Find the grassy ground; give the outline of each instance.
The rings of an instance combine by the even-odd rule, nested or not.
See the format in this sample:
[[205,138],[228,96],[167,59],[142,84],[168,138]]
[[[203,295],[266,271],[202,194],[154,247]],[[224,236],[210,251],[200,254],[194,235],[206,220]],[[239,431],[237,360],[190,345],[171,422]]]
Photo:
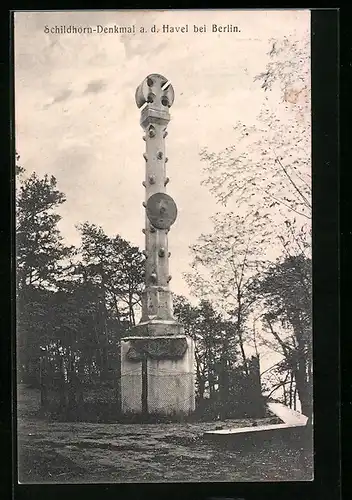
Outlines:
[[[148,482],[251,481],[287,481],[312,479],[312,470],[307,460],[303,461],[301,451],[291,449],[281,443],[268,443],[247,449],[227,449],[202,439],[202,432],[213,429],[220,424],[222,427],[247,426],[248,420],[229,421],[214,423],[180,424],[107,424],[51,422],[35,417],[39,396],[37,391],[21,390],[19,397],[18,443],[19,457],[19,479],[20,483],[46,482],[75,483]],[[268,423],[268,419],[259,422]]]

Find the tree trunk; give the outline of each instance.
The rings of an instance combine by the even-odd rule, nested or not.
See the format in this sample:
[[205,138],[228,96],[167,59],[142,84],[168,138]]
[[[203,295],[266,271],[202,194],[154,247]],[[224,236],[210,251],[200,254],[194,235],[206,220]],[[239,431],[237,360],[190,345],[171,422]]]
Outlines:
[[79,360],[78,369],[78,404],[81,405],[84,403],[84,392],[85,372],[85,363],[83,357],[81,356]]
[[297,390],[295,386],[294,393],[294,408],[292,409],[296,410],[297,408]]
[[116,373],[116,401],[118,409],[119,413],[120,412],[122,411],[121,392],[121,342],[119,339],[117,342],[117,363],[116,368],[117,366]]
[[195,356],[196,364],[196,375],[198,390],[198,397],[203,400],[204,398],[205,384],[205,380],[201,373],[200,368],[200,364],[196,354]]
[[312,415],[312,403],[311,392],[309,389],[307,381],[305,377],[305,371],[302,372],[301,362],[300,362],[294,372],[295,377],[298,396],[301,404],[301,412],[310,419]]
[[132,326],[135,326],[135,315],[133,305],[131,305],[131,312]]
[[215,392],[215,386],[214,365],[214,360],[212,354],[212,346],[211,346],[209,347],[208,348],[208,357],[207,355],[208,363],[208,378],[209,388],[210,398],[214,400]]
[[226,418],[227,414],[227,410],[229,402],[230,383],[229,378],[229,369],[228,352],[229,348],[228,343],[226,337],[223,341],[223,347],[221,357],[221,371],[219,379],[219,394],[221,413],[222,418]]
[[197,378],[198,388],[198,396],[199,400],[204,400],[205,384],[205,379],[200,374]]
[[244,349],[244,346],[242,334],[242,304],[241,295],[239,291],[238,290],[237,299],[238,306],[237,311],[237,330],[239,341],[240,348],[244,366],[245,370],[245,372],[248,376],[249,372],[247,364],[247,360]]
[[46,359],[41,356],[40,359],[40,383],[41,403],[41,407],[44,408],[47,406],[48,402],[47,381],[47,374]]
[[108,340],[107,317],[107,311],[105,294],[105,290],[103,287],[102,294],[102,302],[101,306],[102,322],[103,341],[102,352],[102,377],[105,381],[108,377],[109,366],[108,351],[108,344],[109,338]]
[[60,357],[60,367],[58,385],[59,393],[60,405],[60,409],[66,409],[66,386],[64,368],[64,359],[62,354]]
[[215,391],[215,387],[213,374],[210,373],[210,370],[208,373],[208,381],[209,387],[210,399],[214,400]]
[[291,375],[289,389],[289,407],[292,408],[293,406],[293,374],[291,370]]
[[240,348],[241,354],[243,360],[243,364],[245,372],[247,375],[249,374],[247,362],[247,358],[244,349],[244,345],[242,335],[238,330],[238,335]]
[[301,404],[301,412],[309,418],[312,416],[312,386],[311,381],[309,378],[309,369],[307,370],[311,363],[310,355],[306,351],[306,345],[304,333],[302,329],[299,315],[297,311],[293,311],[292,316],[292,324],[294,328],[295,336],[298,345],[297,358],[295,377],[298,394]]
[[287,394],[286,390],[285,385],[282,386],[283,392],[283,401],[285,406],[287,406]]

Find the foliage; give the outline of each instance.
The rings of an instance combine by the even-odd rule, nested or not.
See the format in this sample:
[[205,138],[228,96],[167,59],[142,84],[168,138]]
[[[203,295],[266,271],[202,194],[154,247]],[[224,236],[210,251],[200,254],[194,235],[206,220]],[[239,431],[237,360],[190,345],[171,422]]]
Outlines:
[[263,403],[261,395],[259,368],[252,360],[242,359],[240,355],[241,348],[234,321],[224,319],[222,315],[216,311],[209,301],[201,300],[198,306],[193,306],[183,297],[175,296],[174,300],[175,308],[175,315],[184,326],[185,332],[193,338],[195,342],[196,379],[197,399],[197,406],[199,414],[204,418],[207,414],[226,418],[247,412],[252,415],[262,415],[263,409]]
[[[214,217],[214,229],[211,234],[202,236],[194,249],[193,273],[187,277],[192,289],[200,297],[212,297],[224,310],[241,312],[241,320],[237,324],[238,333],[247,332],[251,312],[261,320],[262,342],[284,357],[275,367],[280,386],[289,385],[291,392],[297,390],[303,409],[309,414],[311,410],[311,261],[311,206],[310,51],[310,37],[308,31],[303,38],[292,34],[280,40],[271,40],[266,67],[253,80],[260,85],[263,92],[263,102],[254,123],[238,122],[234,125],[234,143],[221,151],[202,150],[199,155],[205,166],[206,178],[203,182],[222,204],[236,206],[237,216],[232,212]],[[273,257],[270,253],[279,259],[274,265],[269,262]],[[247,334],[240,342],[249,342]]]
[[312,341],[311,337],[312,315],[312,305],[311,300],[312,280],[311,261],[302,255],[299,256],[287,257],[270,266],[263,276],[258,276],[258,280],[253,287],[253,292],[256,296],[261,298],[264,312],[262,318],[267,335],[261,337],[266,345],[279,352],[283,357],[283,361],[275,368],[287,377],[283,383],[291,383],[287,379],[291,374],[302,406],[302,410],[308,417],[311,413],[312,397]]
[[79,268],[84,280],[98,285],[101,289],[102,299],[105,305],[119,321],[128,320],[131,326],[135,325],[136,319],[136,312],[140,307],[143,284],[144,262],[145,258],[139,249],[131,245],[119,235],[109,238],[101,228],[86,222],[78,227],[81,234],[82,242],[80,252],[82,259]]
[[237,345],[233,338],[233,326],[231,323],[224,321],[220,314],[216,312],[210,302],[202,300],[198,306],[192,306],[184,297],[176,296],[174,300],[174,305],[175,315],[184,326],[186,334],[190,335],[194,339],[195,343],[196,376],[198,395],[202,400],[206,389],[211,398],[216,390],[215,386],[223,379],[227,376],[229,371],[235,364],[237,360]]
[[35,172],[32,175],[22,181],[19,186],[16,199],[16,242],[17,276],[18,287],[22,289],[27,286],[50,288],[56,287],[65,267],[64,261],[70,256],[72,249],[65,246],[57,226],[61,218],[55,211],[65,200],[64,194],[57,189],[57,182],[54,176],[46,175],[40,179]]
[[46,175],[40,179],[36,173],[26,177],[22,175],[25,171],[19,167],[16,203],[17,255],[17,298],[18,362],[20,378],[35,383],[43,382],[44,374],[59,373],[67,384],[73,381],[72,376],[79,373],[82,378],[108,378],[112,364],[119,372],[119,342],[122,335],[135,321],[135,308],[139,305],[142,282],[143,257],[140,251],[118,236],[111,238],[105,235],[102,229],[87,223],[80,226],[82,245],[79,249],[65,246],[57,225],[61,218],[57,211],[65,200],[65,195],[58,190],[55,177]]
[[17,176],[21,176],[25,171],[25,170],[20,164],[20,156],[16,151],[15,156],[15,175]]
[[210,233],[201,235],[196,244],[192,246],[193,255],[192,272],[187,274],[186,278],[193,294],[200,298],[208,298],[219,309],[232,324],[233,331],[238,340],[244,367],[246,363],[245,342],[251,334],[248,322],[255,307],[256,296],[249,291],[254,278],[264,265],[260,251],[260,245],[268,236],[265,227],[265,222],[257,213],[252,216],[243,217],[232,212],[225,215],[220,213],[212,217],[213,229]]
[[[236,206],[247,213],[259,212],[260,216],[266,217],[268,229],[274,237],[284,229],[283,220],[290,220],[292,229],[295,225],[299,231],[303,230],[309,246],[311,209],[310,86],[310,73],[309,32],[304,38],[296,40],[293,35],[282,40],[271,40],[271,48],[268,54],[268,62],[265,70],[256,76],[255,81],[259,82],[265,94],[262,107],[255,123],[237,122],[234,126],[234,144],[219,152],[211,152],[206,148],[201,151],[200,156],[206,165],[205,170],[207,177],[204,182],[220,202],[226,204],[231,200],[235,202]],[[285,235],[286,240],[291,238]]]
[[50,310],[50,299],[53,292],[29,285],[19,290],[17,296],[17,348],[18,370],[19,380],[35,383],[38,379],[39,375],[39,367],[38,363],[41,353],[41,348],[49,343],[51,319]]
[[[38,177],[36,173],[26,177],[24,169],[18,165],[17,172],[16,215],[17,310],[18,340],[18,356],[20,376],[24,376],[33,381],[38,377],[38,361],[42,349],[49,344],[52,333],[52,318],[51,302],[54,290],[58,290],[62,278],[68,265],[68,259],[72,252],[72,248],[65,246],[57,226],[61,217],[55,212],[65,201],[65,195],[57,189],[57,182],[55,177],[46,175],[42,178]],[[16,154],[16,165],[20,155]]]
[[[68,248],[64,244],[57,226],[60,218],[56,211],[65,200],[65,196],[57,189],[55,177],[45,176],[41,180],[35,173],[21,181],[17,202],[19,284],[18,289],[18,351],[20,379],[40,385],[43,408],[47,405],[51,392],[58,395],[57,405],[63,409],[83,407],[83,387],[87,388],[87,394],[93,394],[96,388],[113,380],[117,381],[115,389],[110,388],[105,394],[115,394],[114,407],[118,408],[120,371],[120,339],[135,322],[139,312],[143,283],[144,257],[138,248],[131,245],[120,236],[108,237],[102,228],[86,222],[78,226],[81,237],[80,248]],[[218,229],[219,244],[222,235],[224,239],[220,250],[232,257],[235,273],[234,282],[240,294],[240,310],[228,310],[228,319],[216,309],[209,300],[202,300],[198,306],[192,306],[184,297],[176,297],[175,313],[195,341],[198,398],[203,401],[207,393],[212,401],[228,402],[237,379],[244,387],[243,370],[249,382],[247,361],[243,353],[239,364],[239,352],[243,347],[241,338],[242,326],[245,316],[242,287],[246,282],[248,270],[253,274],[252,260],[255,254],[249,241],[231,238],[225,220],[214,219]],[[213,266],[218,258],[211,250],[211,245],[205,245],[203,255],[200,248],[195,251],[203,265]],[[226,273],[218,267],[220,289]],[[234,216],[233,223],[242,223]],[[225,252],[229,243],[232,252]]]

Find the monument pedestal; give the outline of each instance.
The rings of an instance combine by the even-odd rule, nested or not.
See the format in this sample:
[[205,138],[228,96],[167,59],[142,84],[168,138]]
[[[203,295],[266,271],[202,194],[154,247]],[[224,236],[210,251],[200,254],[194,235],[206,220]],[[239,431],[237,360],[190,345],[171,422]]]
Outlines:
[[141,337],[133,336],[122,339],[121,346],[121,391],[122,413],[127,414],[150,415],[180,418],[191,414],[195,408],[194,341],[186,335],[166,336]]

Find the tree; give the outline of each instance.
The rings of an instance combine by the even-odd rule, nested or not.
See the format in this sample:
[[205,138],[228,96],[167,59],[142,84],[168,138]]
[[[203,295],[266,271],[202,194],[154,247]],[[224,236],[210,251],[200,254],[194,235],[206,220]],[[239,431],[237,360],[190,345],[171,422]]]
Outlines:
[[17,312],[16,316],[18,377],[20,381],[37,385],[40,377],[39,368],[39,362],[41,354],[41,348],[45,349],[49,342],[51,325],[50,304],[51,296],[53,292],[45,289],[28,285],[19,291],[17,299]]
[[35,172],[28,177],[24,177],[25,171],[18,163],[20,155],[16,154],[17,176],[18,184],[16,198],[16,255],[18,354],[20,376],[25,380],[35,381],[38,377],[38,364],[41,348],[47,345],[50,328],[50,303],[52,291],[58,288],[60,280],[67,266],[68,259],[71,254],[72,249],[65,246],[57,226],[61,217],[55,212],[65,200],[64,194],[57,189],[57,183],[55,177],[46,175],[40,179]]
[[[304,335],[299,335],[299,322],[301,330],[303,318],[308,317],[302,303],[297,303],[292,294],[292,304],[296,304],[295,316],[290,308],[289,291],[285,286],[288,270],[294,268],[297,276],[302,274],[300,262],[310,262],[311,248],[311,186],[310,131],[310,37],[308,31],[303,38],[292,34],[280,40],[271,40],[266,68],[254,78],[263,91],[263,101],[255,123],[247,123],[243,120],[234,124],[234,140],[232,145],[220,152],[211,152],[206,148],[201,151],[200,156],[205,165],[206,178],[203,183],[208,186],[219,202],[225,205],[231,201],[242,216],[242,225],[235,226],[233,234],[238,231],[249,235],[253,233],[252,222],[255,215],[261,223],[256,226],[256,242],[250,243],[255,245],[258,258],[263,260],[274,247],[283,267],[269,266],[270,272],[264,276],[269,284],[269,274],[277,272],[277,282],[272,288],[272,293],[278,293],[285,297],[285,307],[280,311],[270,306],[269,290],[252,293],[253,275],[246,290],[248,303],[251,295],[256,302],[255,313],[258,317],[259,298],[265,294],[267,313],[262,322],[269,336],[273,337],[272,348],[277,349],[286,361],[279,368],[292,370],[302,405],[309,413],[310,374],[304,375],[303,358],[309,363],[310,356],[307,352],[311,336],[309,321],[304,328]],[[213,243],[214,257],[210,265],[215,269],[207,274],[213,275],[212,286],[218,275],[224,290],[229,288],[230,265],[224,267],[223,275],[215,271],[223,260],[223,254],[218,250],[218,262],[216,262],[216,247],[220,245]],[[293,290],[300,286],[299,294],[310,285],[300,280]],[[299,355],[291,360],[291,351]],[[218,292],[228,297],[218,286]],[[258,273],[258,280],[265,279]],[[312,369],[306,365],[307,373]],[[264,337],[263,343],[270,344]],[[275,240],[281,243],[275,246]],[[281,329],[276,329],[279,322]],[[276,296],[274,302],[279,300]]]
[[46,405],[48,388],[54,384],[60,395],[60,403],[63,410],[82,401],[82,382],[92,383],[96,378],[103,382],[109,379],[114,364],[117,369],[113,374],[113,379],[118,381],[120,374],[119,356],[121,336],[136,322],[136,312],[140,306],[140,298],[143,282],[144,257],[141,252],[119,236],[110,239],[100,227],[86,223],[80,226],[82,245],[77,249],[65,246],[57,226],[60,219],[57,209],[65,202],[65,195],[57,189],[56,179],[47,175],[40,179],[35,172],[29,178],[19,165],[17,169],[18,187],[16,200],[17,258],[17,299],[18,359],[20,378],[23,382],[40,383],[42,391],[42,404]]
[[195,347],[196,382],[198,401],[204,399],[206,390],[211,399],[215,399],[218,393],[221,401],[227,401],[230,390],[230,373],[237,361],[238,355],[238,339],[235,338],[233,324],[225,321],[221,315],[215,311],[211,303],[205,300],[201,300],[198,306],[192,306],[188,300],[181,296],[174,296],[174,307],[175,315],[183,325],[186,334],[194,339]]
[[[303,232],[310,244],[311,190],[310,128],[310,54],[309,49],[310,39],[308,31],[304,37],[297,40],[292,35],[281,40],[271,40],[266,69],[258,74],[254,80],[260,84],[264,94],[263,104],[255,123],[251,124],[240,122],[234,125],[234,144],[221,152],[209,152],[207,148],[203,149],[199,155],[206,165],[205,170],[207,177],[204,182],[221,203],[225,204],[231,199],[235,201],[237,206],[249,214],[259,210],[261,215],[267,216],[268,228],[274,237],[284,228],[283,220],[291,220],[291,227]],[[286,239],[291,239],[292,235],[285,234]]]
[[40,179],[35,172],[32,175],[20,183],[16,199],[16,248],[17,270],[17,282],[18,290],[22,290],[27,286],[47,288],[55,288],[60,277],[66,266],[63,262],[70,256],[72,249],[65,246],[57,226],[61,216],[55,212],[65,200],[64,194],[57,189],[57,182],[54,176],[46,175]]
[[[76,274],[79,278],[80,286],[90,290],[92,307],[94,312],[91,327],[96,333],[98,340],[94,349],[94,355],[102,379],[107,379],[112,369],[112,365],[116,366],[115,377],[118,381],[120,377],[120,344],[121,338],[126,331],[136,323],[136,315],[140,307],[141,295],[143,287],[144,256],[137,247],[132,246],[128,242],[118,235],[112,238],[107,236],[101,227],[86,222],[78,226],[82,241],[78,252],[80,261],[76,268]],[[93,355],[89,352],[90,359]]]
[[174,301],[175,305],[175,314],[184,327],[186,333],[192,337],[195,343],[196,387],[197,409],[202,416],[208,415],[212,417],[229,418],[247,415],[262,416],[264,409],[260,378],[259,357],[246,358],[245,365],[241,356],[238,336],[233,321],[225,319],[222,314],[216,311],[210,301],[201,300],[197,306],[193,306],[184,297],[176,296]]
[[202,297],[212,301],[231,323],[233,330],[238,339],[244,367],[246,367],[247,357],[245,351],[245,342],[248,330],[248,321],[253,310],[256,299],[254,295],[249,293],[251,283],[258,271],[263,265],[260,245],[268,236],[265,230],[265,221],[257,215],[245,217],[232,213],[223,214],[219,213],[212,217],[213,229],[210,233],[201,235],[196,244],[191,247],[194,257],[192,264],[192,272],[185,275],[192,292],[198,297]]
[[144,263],[145,259],[141,251],[118,235],[110,239],[105,233],[102,228],[86,222],[78,227],[81,233],[82,243],[80,251],[82,256],[81,270],[84,274],[85,279],[100,286],[103,307],[113,311],[119,321],[127,318],[132,327],[136,322],[136,309],[140,308],[143,287]]
[[196,381],[196,391],[199,399],[204,399],[207,376],[206,374],[207,370],[204,354],[200,344],[200,340],[202,337],[202,332],[198,326],[198,313],[199,315],[198,307],[194,306],[183,296],[173,294],[173,300],[174,314],[178,321],[183,325],[185,333],[193,339],[195,343],[195,359]]
[[311,335],[312,315],[311,288],[312,282],[311,261],[303,255],[280,259],[275,264],[271,265],[263,276],[258,277],[258,282],[253,285],[253,292],[262,299],[265,311],[263,315],[263,324],[272,339],[269,341],[266,335],[264,342],[282,355],[284,360],[280,364],[281,373],[285,372],[290,374],[283,383],[290,383],[294,380],[303,413],[310,417],[312,412],[312,340]]
[[16,151],[15,156],[15,173],[18,177],[22,175],[25,171],[25,170],[20,164],[20,156]]

